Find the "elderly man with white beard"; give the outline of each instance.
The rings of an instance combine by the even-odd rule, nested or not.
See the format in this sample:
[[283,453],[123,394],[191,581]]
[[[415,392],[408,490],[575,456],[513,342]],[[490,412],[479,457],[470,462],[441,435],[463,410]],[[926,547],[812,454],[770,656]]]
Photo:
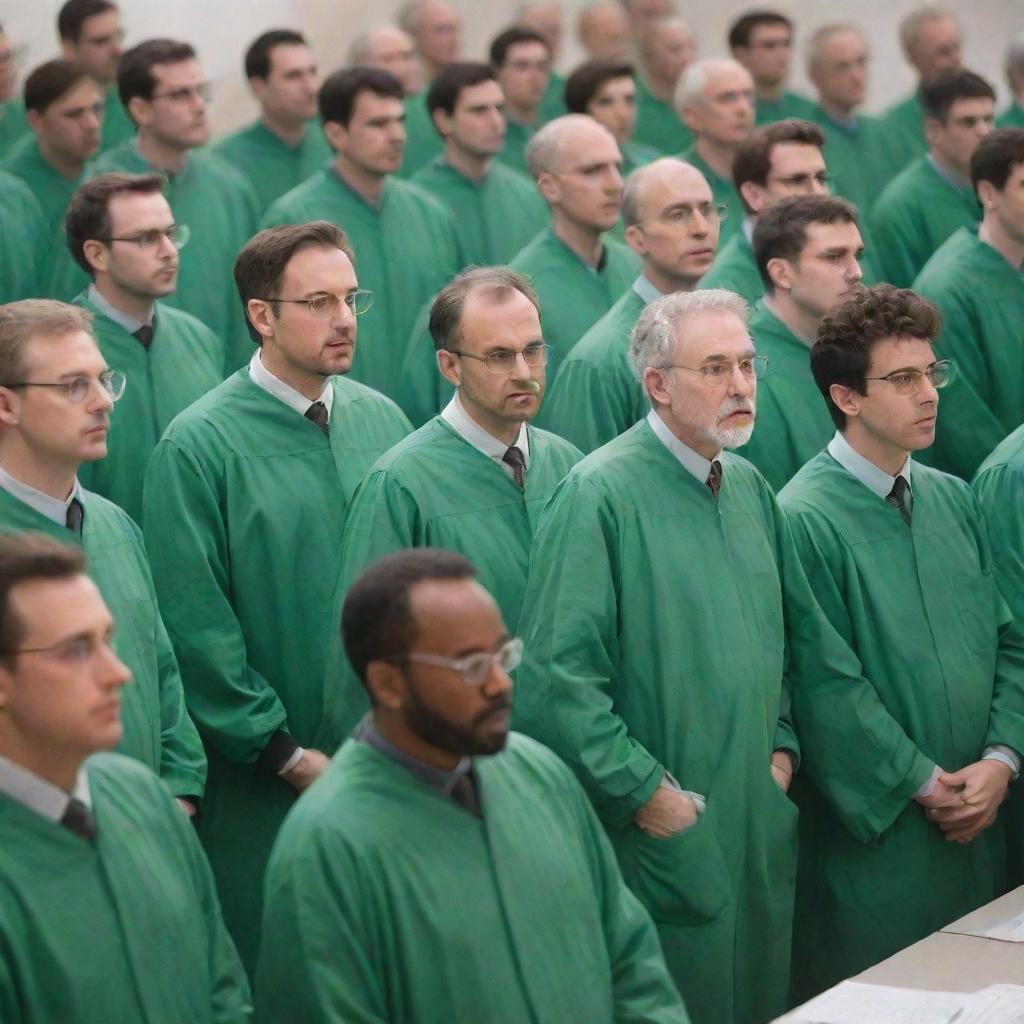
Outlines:
[[846,679],[857,674],[857,665],[824,618],[808,587],[788,526],[766,481],[750,463],[726,450],[745,444],[754,428],[757,380],[766,367],[746,331],[747,305],[731,291],[709,290],[667,295],[647,305],[631,336],[630,360],[653,405],[647,418],[578,463],[552,495],[535,536],[520,628],[529,657],[519,673],[516,726],[552,747],[579,775],[616,848],[625,878],[657,922],[667,963],[696,1024],[766,1021],[786,1008],[798,813],[786,794],[800,751],[788,714],[790,674]]

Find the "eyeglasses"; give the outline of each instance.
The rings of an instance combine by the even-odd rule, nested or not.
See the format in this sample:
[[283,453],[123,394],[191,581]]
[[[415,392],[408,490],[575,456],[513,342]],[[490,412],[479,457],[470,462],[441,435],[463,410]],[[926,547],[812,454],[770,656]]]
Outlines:
[[768,358],[764,356],[754,356],[742,359],[735,363],[723,361],[710,362],[698,368],[693,368],[677,364],[666,364],[654,368],[661,370],[676,369],[683,369],[700,375],[704,383],[714,387],[724,386],[731,378],[734,370],[738,368],[742,376],[748,380],[759,379],[763,377],[767,369],[768,363]]
[[688,227],[694,222],[695,216],[699,213],[702,218],[709,223],[724,220],[727,216],[730,208],[725,204],[704,203],[697,206],[689,205],[679,205],[673,207],[658,218],[660,222],[670,225]]
[[210,82],[203,82],[195,86],[189,86],[171,90],[164,93],[154,93],[149,100],[166,99],[175,104],[184,104],[199,99],[205,102],[210,102],[212,95],[212,88]]
[[309,313],[317,319],[326,320],[332,319],[337,313],[342,302],[357,316],[364,314],[373,306],[373,291],[360,289],[348,293],[340,298],[333,294],[325,293],[306,299],[292,299],[261,297],[253,296],[263,301],[305,305]]
[[496,375],[504,375],[512,372],[516,369],[518,355],[522,356],[528,367],[535,367],[545,365],[548,361],[552,346],[539,342],[535,342],[518,351],[506,349],[498,349],[485,356],[454,349],[447,349],[453,354],[484,362],[489,372]]
[[789,188],[809,187],[813,182],[824,187],[830,187],[834,179],[826,170],[813,173],[807,172],[778,177],[771,179]]
[[912,369],[906,369],[895,371],[882,377],[865,377],[864,380],[877,380],[884,381],[891,385],[897,393],[902,395],[915,394],[919,391],[922,379],[926,377],[934,388],[941,389],[948,385],[954,378],[956,369],[955,364],[950,360],[941,360],[924,370]]
[[186,246],[190,238],[190,229],[186,224],[171,226],[165,229],[151,229],[129,236],[111,236],[95,239],[107,243],[118,242],[133,243],[137,245],[139,249],[146,251],[154,251],[159,248],[165,238],[179,251]]
[[82,377],[77,377],[69,381],[59,382],[16,382],[5,386],[9,388],[37,387],[60,388],[65,389],[69,400],[74,403],[80,403],[85,400],[94,384],[98,384],[110,399],[116,402],[124,393],[126,382],[126,376],[118,370],[108,370],[95,379]]
[[487,680],[493,667],[497,666],[507,674],[513,671],[521,664],[523,652],[523,642],[520,638],[514,637],[508,640],[493,654],[483,652],[458,659],[451,659],[435,655],[414,653],[382,659],[420,663],[448,669],[459,673],[466,685],[482,686]]
[[[89,636],[76,637],[43,647],[18,649],[12,652],[7,656],[14,656],[24,654],[51,654],[59,660],[82,664],[88,661],[97,651],[100,645]],[[116,655],[118,650],[115,637],[111,634],[104,637],[100,642],[106,650]]]

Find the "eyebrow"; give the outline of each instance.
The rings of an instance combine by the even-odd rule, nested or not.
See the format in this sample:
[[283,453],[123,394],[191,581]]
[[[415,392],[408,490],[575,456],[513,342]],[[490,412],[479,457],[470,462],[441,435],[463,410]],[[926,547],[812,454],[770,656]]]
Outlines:
[[[731,357],[727,355],[719,353],[715,353],[705,357],[701,364],[726,362],[731,361]],[[745,358],[750,358],[756,356],[756,351],[752,348],[749,349],[739,354],[736,358],[740,359]]]
[[453,657],[460,658],[482,653],[493,654],[512,638],[510,633],[504,633],[493,649],[488,649],[487,647],[475,646],[458,651]]

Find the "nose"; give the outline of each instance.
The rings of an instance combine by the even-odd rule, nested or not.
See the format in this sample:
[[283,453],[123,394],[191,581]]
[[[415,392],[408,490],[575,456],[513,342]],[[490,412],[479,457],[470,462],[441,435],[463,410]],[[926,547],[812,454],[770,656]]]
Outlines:
[[847,268],[846,280],[852,283],[859,283],[863,278],[863,270],[859,262],[856,258],[851,258],[850,262]]
[[937,389],[927,375],[921,375],[918,395],[918,400],[920,404],[937,404],[939,400],[939,394]]
[[483,695],[491,699],[506,695],[512,691],[514,684],[509,674],[494,661],[488,675],[481,689]]
[[749,377],[742,372],[738,363],[733,365],[732,371],[729,382],[729,392],[730,396],[744,397],[751,395],[756,388],[756,379],[752,376]]
[[331,316],[330,321],[331,326],[337,329],[347,326],[353,326],[356,318],[354,310],[344,301],[339,301]]
[[710,224],[708,218],[697,209],[693,209],[689,223],[690,235],[694,237],[701,238],[706,237],[710,231]]
[[104,643],[100,655],[101,659],[99,681],[101,686],[112,689],[120,688],[132,680],[132,673],[124,663],[110,644]]

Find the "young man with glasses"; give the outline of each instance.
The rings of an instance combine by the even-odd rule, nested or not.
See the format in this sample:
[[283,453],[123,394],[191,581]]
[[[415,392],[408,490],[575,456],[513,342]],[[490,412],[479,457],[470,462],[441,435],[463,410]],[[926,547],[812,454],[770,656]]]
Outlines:
[[824,448],[832,435],[831,422],[810,371],[809,350],[822,320],[831,309],[861,289],[863,243],[855,208],[843,200],[825,195],[795,196],[780,201],[759,218],[753,234],[753,254],[765,288],[765,296],[756,305],[748,325],[759,354],[768,357],[771,369],[759,389],[758,428],[741,453],[761,471],[775,492],[784,486],[797,470]]
[[542,423],[586,452],[593,451],[633,425],[647,413],[649,403],[628,362],[629,334],[646,305],[662,295],[680,291],[693,291],[714,258],[724,208],[715,204],[710,186],[698,169],[675,158],[663,158],[637,170],[627,179],[621,209],[627,245],[643,259],[643,271],[602,318],[588,330],[567,355],[542,416]]
[[[211,93],[191,45],[168,39],[150,39],[126,51],[118,63],[118,86],[121,99],[137,127],[136,137],[103,154],[89,167],[92,174],[113,171],[141,174],[161,173],[166,179],[165,192],[176,223],[189,226],[192,244],[181,254],[177,291],[167,301],[198,318],[223,341],[226,354],[224,373],[230,373],[248,360],[252,347],[234,297],[230,269],[239,250],[255,229],[259,212],[255,195],[243,175],[217,156],[205,151],[193,152],[208,143],[210,130],[207,108]],[[54,280],[54,294],[69,300],[88,287],[88,275],[65,254]]]
[[144,484],[144,529],[165,621],[181,665],[186,695],[207,747],[211,775],[199,831],[217,878],[227,921],[246,967],[253,968],[258,945],[263,868],[279,824],[299,793],[314,781],[343,736],[324,726],[324,685],[332,636],[328,618],[337,579],[346,509],[356,486],[376,459],[409,432],[409,423],[389,399],[346,377],[356,355],[357,316],[368,309],[371,296],[359,287],[348,243],[342,230],[322,221],[265,230],[246,243],[235,264],[237,288],[257,350],[250,362],[175,418],[154,450]]
[[936,304],[943,316],[942,332],[936,343],[941,353],[957,362],[959,377],[944,398],[945,413],[938,423],[935,445],[925,454],[927,463],[969,481],[982,460],[1021,422],[1024,405],[1024,231],[1024,129],[996,129],[980,141],[971,158],[970,179],[983,212],[980,225],[965,226],[953,233],[931,258],[915,282],[915,289]]
[[224,350],[221,341],[194,316],[157,301],[173,294],[178,283],[179,253],[189,239],[189,226],[176,223],[162,189],[166,181],[160,176],[109,172],[90,179],[74,194],[64,223],[67,242],[75,262],[92,277],[92,285],[74,301],[93,315],[93,329],[104,358],[132,381],[125,397],[110,414],[114,432],[105,458],[90,465],[80,480],[124,509],[142,525],[142,485],[151,452],[173,417],[223,380]]
[[132,671],[133,683],[122,694],[124,731],[118,749],[149,766],[193,814],[205,789],[206,763],[197,731],[186,713],[179,669],[159,611],[140,531],[124,511],[96,493],[84,489],[76,476],[82,467],[105,457],[112,409],[125,390],[125,375],[110,368],[93,337],[90,312],[50,300],[27,300],[0,307],[0,532],[31,530],[48,534],[66,544],[80,544],[88,560],[88,571],[118,620],[120,656]]
[[686,1024],[688,1017],[665,969],[651,920],[625,885],[587,799],[564,765],[541,745],[509,730],[514,689],[510,676],[522,656],[522,642],[510,636],[497,605],[464,556],[433,548],[401,551],[378,561],[356,580],[343,605],[344,646],[372,706],[314,791],[303,798],[281,832],[269,869],[265,936],[257,978],[258,1020],[400,1019],[421,1024],[467,1020],[584,1022],[640,1019],[655,1024]]
[[913,292],[883,284],[860,292],[833,310],[820,327],[810,355],[814,377],[838,430],[831,443],[796,475],[779,496],[817,601],[863,670],[856,684],[800,674],[792,680],[793,711],[804,754],[804,769],[793,792],[801,810],[801,840],[794,935],[794,995],[799,1001],[891,955],[1004,892],[1005,849],[999,809],[1024,753],[1024,642],[996,586],[986,527],[976,500],[964,482],[917,464],[911,456],[933,443],[940,391],[952,378],[952,364],[937,358],[933,345],[941,324],[936,308]]

